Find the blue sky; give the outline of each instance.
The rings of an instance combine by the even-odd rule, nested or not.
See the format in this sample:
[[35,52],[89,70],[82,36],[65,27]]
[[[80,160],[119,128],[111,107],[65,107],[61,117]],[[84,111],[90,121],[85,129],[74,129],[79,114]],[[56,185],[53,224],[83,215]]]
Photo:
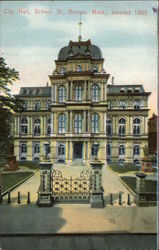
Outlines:
[[[69,40],[77,40],[79,31],[78,31],[79,14],[68,14],[68,10],[79,11],[84,11],[87,13],[82,15],[82,40],[91,39],[92,43],[97,45],[101,48],[103,56],[105,60],[105,70],[115,77],[115,84],[143,84],[146,91],[153,91],[150,100],[150,106],[156,113],[157,99],[157,14],[153,12],[152,7],[157,7],[157,1],[76,1],[60,1],[38,2],[34,1],[0,2],[1,10],[0,14],[1,30],[0,46],[2,55],[10,67],[15,67],[20,73],[20,79],[12,89],[14,94],[19,91],[20,86],[44,86],[49,79],[47,75],[51,74],[54,68],[54,61],[57,57],[59,49],[68,44]],[[43,14],[35,15],[35,9],[41,10],[42,9],[52,11],[50,15]],[[131,11],[131,15],[113,15],[112,11]],[[18,10],[27,8],[31,14],[19,14]],[[92,14],[92,9],[102,10],[105,14]],[[64,14],[57,14],[57,9],[61,10]],[[143,11],[143,16],[140,11]]]

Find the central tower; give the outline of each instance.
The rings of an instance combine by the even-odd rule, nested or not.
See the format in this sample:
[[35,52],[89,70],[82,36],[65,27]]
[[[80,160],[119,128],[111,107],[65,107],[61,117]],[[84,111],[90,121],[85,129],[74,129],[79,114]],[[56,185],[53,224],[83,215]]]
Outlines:
[[90,40],[84,41],[80,40],[76,42],[70,41],[68,45],[64,47],[59,51],[58,58],[55,62],[56,67],[52,75],[49,75],[52,87],[52,106],[51,110],[52,114],[52,127],[51,142],[52,154],[51,158],[53,158],[54,162],[66,162],[64,163],[69,164],[81,161],[85,164],[88,164],[90,160],[94,155],[97,149],[99,158],[104,162],[106,162],[106,123],[107,101],[107,83],[109,76],[103,68],[104,59],[98,46],[93,45]]

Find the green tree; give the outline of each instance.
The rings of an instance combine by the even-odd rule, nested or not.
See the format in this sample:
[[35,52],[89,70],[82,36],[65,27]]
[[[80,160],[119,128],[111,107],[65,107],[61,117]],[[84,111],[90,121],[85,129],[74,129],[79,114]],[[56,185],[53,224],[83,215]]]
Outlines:
[[0,161],[6,160],[7,156],[9,155],[10,149],[10,144],[13,143],[12,125],[14,120],[14,116],[15,112],[19,111],[19,113],[22,109],[22,100],[16,98],[15,96],[11,95],[10,86],[14,84],[15,81],[19,79],[19,73],[14,69],[10,69],[5,62],[4,58],[0,57]]

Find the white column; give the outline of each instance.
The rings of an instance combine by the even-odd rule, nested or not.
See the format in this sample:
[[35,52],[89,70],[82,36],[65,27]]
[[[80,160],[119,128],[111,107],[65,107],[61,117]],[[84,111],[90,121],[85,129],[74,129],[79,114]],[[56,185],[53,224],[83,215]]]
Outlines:
[[69,100],[69,81],[67,81],[66,88],[66,100]]
[[103,83],[102,82],[100,86],[101,92],[100,94],[101,98],[100,96],[100,101],[103,101]]

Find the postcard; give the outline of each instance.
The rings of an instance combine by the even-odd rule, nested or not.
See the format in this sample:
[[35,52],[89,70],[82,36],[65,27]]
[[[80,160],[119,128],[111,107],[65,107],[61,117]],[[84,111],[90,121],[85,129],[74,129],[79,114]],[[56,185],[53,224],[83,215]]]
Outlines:
[[158,8],[157,1],[116,1],[1,1],[0,10],[0,134],[0,250],[37,249],[91,249],[96,250],[121,249],[139,249],[156,250],[158,245],[157,238],[158,231],[157,216],[158,179],[157,150],[157,131],[158,109],[157,104],[158,88],[158,76],[157,72],[158,60],[158,34],[157,26]]

